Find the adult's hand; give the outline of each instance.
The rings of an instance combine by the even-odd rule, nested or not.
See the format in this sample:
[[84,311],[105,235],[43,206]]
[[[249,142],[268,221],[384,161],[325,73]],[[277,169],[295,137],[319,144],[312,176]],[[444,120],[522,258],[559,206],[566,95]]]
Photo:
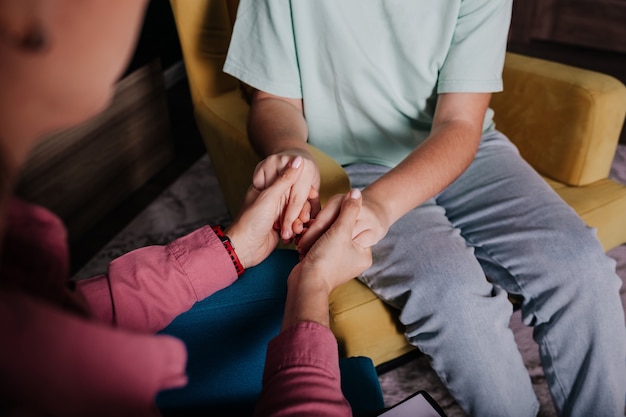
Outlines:
[[253,175],[253,186],[259,190],[263,190],[271,185],[281,173],[289,162],[297,155],[303,156],[303,172],[298,182],[292,186],[289,194],[288,203],[281,214],[279,221],[281,239],[287,241],[302,233],[304,226],[312,218],[316,216],[320,209],[319,195],[320,179],[319,170],[310,153],[295,149],[271,155],[258,164]]
[[[362,195],[362,204],[358,218],[353,229],[353,238],[356,243],[364,247],[370,247],[374,245],[386,235],[389,227],[385,222],[384,209],[381,205],[367,198],[366,191]],[[320,212],[317,217],[310,222],[307,229],[304,232],[297,240],[297,249],[301,257],[304,257],[310,249],[315,243],[335,221],[339,213],[341,202],[341,195],[335,195],[329,199],[326,205]]]
[[289,201],[290,191],[302,176],[304,159],[300,156],[295,156],[266,188],[260,190],[253,185],[250,186],[246,195],[243,206],[239,214],[230,226],[225,230],[225,234],[230,238],[236,252],[245,269],[254,266],[265,259],[275,248],[279,240],[279,233],[273,226],[279,219]]
[[363,202],[361,193],[358,189],[354,189],[342,198],[340,211],[337,218],[324,234],[320,236],[301,262],[302,268],[302,274],[309,274],[325,281],[330,291],[340,285],[357,276],[370,266],[372,262],[371,249],[360,244],[354,239],[355,231],[358,226],[358,219],[360,218]]
[[338,286],[359,275],[372,264],[371,248],[362,247],[352,239],[362,203],[361,191],[355,189],[348,194],[342,197],[340,211],[337,218],[324,234],[317,239],[301,262],[293,269],[288,279],[288,292],[282,328],[287,328],[300,321],[313,321],[328,326],[328,297],[331,291]]

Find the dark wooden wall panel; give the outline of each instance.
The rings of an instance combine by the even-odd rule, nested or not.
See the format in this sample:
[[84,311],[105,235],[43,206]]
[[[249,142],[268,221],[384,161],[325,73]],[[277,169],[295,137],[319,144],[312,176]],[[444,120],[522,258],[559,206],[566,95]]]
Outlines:
[[[609,74],[626,83],[626,0],[513,0],[513,16],[509,38],[509,47],[510,51],[559,62]],[[620,142],[626,145],[626,129],[622,130]]]
[[108,109],[94,118],[79,126],[56,134],[40,144],[32,153],[18,185],[17,194],[21,197],[49,208],[63,219],[68,229],[70,243],[78,239],[96,224],[123,200],[140,187],[171,160],[173,152],[169,120],[161,67],[157,60],[136,70],[119,82],[114,99]]

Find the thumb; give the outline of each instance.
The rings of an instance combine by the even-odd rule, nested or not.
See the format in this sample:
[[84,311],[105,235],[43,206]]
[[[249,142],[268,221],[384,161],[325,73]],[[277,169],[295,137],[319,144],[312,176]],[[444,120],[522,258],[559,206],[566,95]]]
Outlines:
[[347,228],[351,235],[360,211],[362,203],[362,196],[360,190],[356,189],[352,189],[346,196],[343,201],[339,215],[334,225],[339,228]]

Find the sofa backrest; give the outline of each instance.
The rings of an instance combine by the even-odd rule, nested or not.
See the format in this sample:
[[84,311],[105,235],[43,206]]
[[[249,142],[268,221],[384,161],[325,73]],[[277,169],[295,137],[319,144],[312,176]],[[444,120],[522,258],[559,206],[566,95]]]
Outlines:
[[193,101],[196,103],[206,97],[213,97],[238,88],[239,82],[222,71],[229,44],[239,0],[170,0],[175,18]]
[[582,186],[607,178],[619,139],[626,112],[626,88],[620,81],[609,75],[509,52],[506,57],[503,75],[504,91],[493,95],[491,105],[495,112],[496,127],[510,138],[519,149],[522,156],[542,175],[571,186]]

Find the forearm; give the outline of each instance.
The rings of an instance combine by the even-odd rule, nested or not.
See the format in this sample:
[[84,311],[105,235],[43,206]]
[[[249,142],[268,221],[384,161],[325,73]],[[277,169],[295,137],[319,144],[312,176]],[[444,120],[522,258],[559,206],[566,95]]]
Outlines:
[[338,356],[338,347],[335,337],[329,329],[314,323],[307,322],[297,324],[287,329],[271,341],[268,346],[263,379],[263,389],[260,395],[255,412],[255,416],[338,416],[352,416],[351,408],[342,392]]
[[364,199],[369,203],[381,209],[387,228],[409,211],[436,195],[451,183],[469,166],[475,155],[481,136],[481,131],[474,125],[459,121],[455,121],[441,124],[433,130],[429,138],[412,152],[399,164],[363,191]]
[[263,157],[286,151],[296,151],[303,156],[312,159],[311,155],[306,144],[308,135],[308,129],[302,111],[300,100],[293,100],[277,98],[257,92],[253,100],[248,121],[248,132],[251,143],[257,153]]
[[315,322],[329,328],[328,298],[331,291],[321,277],[312,275],[312,272],[303,272],[302,264],[298,264],[291,273],[288,279],[288,290],[281,330],[285,330],[297,323],[302,322]]
[[78,281],[77,290],[86,299],[94,314],[100,321],[128,329],[150,332],[156,332],[167,325],[178,315],[186,311],[196,302],[231,284],[237,277],[233,263],[221,242],[208,225],[165,245],[154,245],[134,250],[114,260],[110,264],[106,275]]

